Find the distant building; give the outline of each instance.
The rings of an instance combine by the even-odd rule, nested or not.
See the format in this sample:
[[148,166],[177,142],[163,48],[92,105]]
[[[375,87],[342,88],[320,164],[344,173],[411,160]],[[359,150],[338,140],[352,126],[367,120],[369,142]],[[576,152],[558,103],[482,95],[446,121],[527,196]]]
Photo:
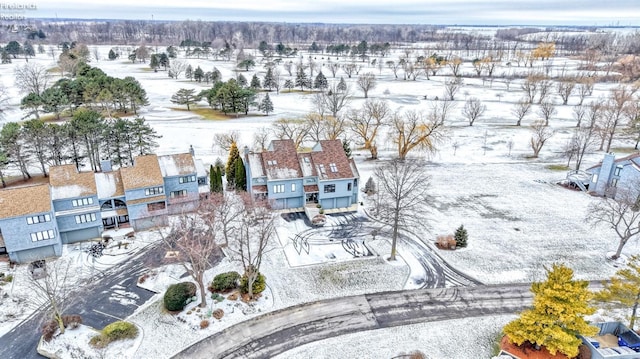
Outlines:
[[17,262],[27,262],[48,257],[61,255],[62,245],[99,237],[105,229],[130,225],[135,231],[166,224],[168,215],[191,211],[197,207],[200,198],[208,195],[208,175],[202,162],[194,158],[193,152],[165,156],[147,155],[136,157],[133,166],[112,170],[109,160],[102,163],[103,173],[79,172],[74,165],[52,166],[49,171],[49,184],[18,187],[0,190],[0,252],[7,252],[11,260]]
[[640,193],[640,153],[633,154],[628,156],[616,159],[612,153],[607,153],[601,163],[586,170],[586,172],[591,174],[591,178],[588,187],[589,191],[599,195],[615,198],[617,193],[622,190],[630,192],[633,197],[637,197]]
[[254,197],[268,199],[274,208],[305,212],[305,206],[315,206],[319,203],[323,209],[329,212],[340,212],[353,211],[357,210],[358,196],[359,174],[354,161],[346,156],[340,140],[329,140],[319,141],[310,152],[298,153],[292,140],[274,140],[264,152],[251,152],[245,148],[244,159],[247,176],[247,189]]

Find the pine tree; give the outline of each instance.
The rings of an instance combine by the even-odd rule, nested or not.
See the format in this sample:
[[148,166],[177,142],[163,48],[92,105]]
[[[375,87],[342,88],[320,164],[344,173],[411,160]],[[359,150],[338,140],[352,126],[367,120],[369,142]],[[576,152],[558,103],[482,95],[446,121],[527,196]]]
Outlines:
[[250,83],[250,88],[257,90],[261,88],[261,86],[260,79],[256,76],[258,75],[254,74]]
[[296,74],[295,85],[300,87],[301,91],[306,87],[310,87],[309,84],[309,80],[303,66],[299,66]]
[[216,192],[221,193],[222,193],[224,189],[222,177],[223,175],[223,166],[221,167],[216,166]]
[[240,157],[239,151],[235,142],[232,142],[230,147],[228,160],[226,166],[226,174],[227,188],[231,189],[235,188],[235,164],[236,160]]
[[270,66],[267,70],[267,71],[263,80],[263,86],[269,90],[271,92],[272,88],[276,87],[275,79],[273,74],[273,70]]
[[259,110],[263,112],[268,116],[271,111],[272,113],[274,109],[272,101],[271,101],[268,93],[267,93],[260,103],[258,107]]
[[342,142],[342,146],[346,156],[348,157],[346,158],[351,158],[352,153],[349,142],[345,139],[343,139]]
[[553,355],[560,352],[572,358],[578,355],[581,341],[576,335],[580,334],[590,336],[597,334],[599,329],[590,325],[585,320],[583,316],[593,314],[596,310],[587,303],[592,297],[592,293],[588,289],[588,282],[573,280],[573,270],[563,265],[554,264],[551,270],[547,269],[547,280],[543,282],[534,282],[530,288],[534,295],[533,302],[533,308],[523,311],[519,318],[507,324],[503,330],[510,341],[518,345],[529,342],[538,346],[543,346]]
[[631,308],[629,322],[629,326],[633,331],[635,324],[638,307],[640,303],[640,255],[635,255],[629,258],[626,268],[618,270],[610,282],[604,282],[604,288],[595,295],[595,300],[602,302],[606,302]]
[[236,190],[246,191],[247,186],[246,181],[246,176],[244,164],[242,158],[238,157],[236,161],[235,162],[235,186]]
[[314,88],[322,90],[324,90],[328,87],[328,83],[326,78],[323,74],[321,70],[316,77],[314,83]]
[[217,168],[212,165],[210,166],[209,167],[209,192],[212,193],[216,192],[216,178]]
[[369,178],[365,184],[365,186],[364,190],[367,195],[371,195],[376,193],[376,185],[373,179],[373,177],[369,177]]
[[193,78],[193,69],[191,65],[190,64],[186,67],[185,72],[185,77],[190,80],[194,79]]
[[456,243],[456,247],[458,247],[463,248],[467,246],[467,242],[468,236],[467,230],[462,225],[456,229],[454,236]]
[[7,64],[11,63],[11,58],[6,50],[7,49],[2,49],[0,52],[1,63],[3,64]]
[[241,74],[239,74],[237,78],[237,82],[240,87],[246,87],[247,85],[247,80],[245,76]]
[[294,86],[294,84],[292,80],[290,79],[286,79],[284,83],[284,87],[288,89],[289,91],[290,92]]
[[345,81],[343,77],[341,77],[339,82],[337,86],[337,90],[341,92],[345,92],[347,90],[347,86]]
[[193,76],[195,81],[197,82],[201,82],[204,76],[204,72],[200,66],[197,66],[197,67],[194,72]]
[[112,49],[111,48],[108,54],[108,59],[110,60],[114,60],[118,58],[118,56],[116,52]]

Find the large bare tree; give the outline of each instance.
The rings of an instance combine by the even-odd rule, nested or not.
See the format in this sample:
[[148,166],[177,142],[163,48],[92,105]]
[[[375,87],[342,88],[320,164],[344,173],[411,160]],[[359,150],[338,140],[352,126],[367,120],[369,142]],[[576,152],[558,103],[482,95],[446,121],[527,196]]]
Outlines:
[[289,139],[293,140],[296,148],[300,148],[302,144],[307,138],[309,135],[309,128],[308,124],[305,120],[301,119],[279,119],[272,124],[273,131],[276,138],[280,140]]
[[219,245],[216,237],[218,230],[218,219],[215,211],[215,207],[212,202],[203,201],[199,207],[197,213],[183,214],[179,216],[170,224],[170,232],[166,235],[162,234],[165,245],[170,250],[177,252],[177,259],[182,265],[191,277],[197,284],[200,290],[200,307],[206,307],[206,286],[204,282],[204,275],[207,270],[213,267],[215,257],[219,250]]
[[231,253],[233,258],[241,262],[247,282],[247,289],[249,298],[254,299],[253,286],[260,273],[260,268],[264,254],[271,248],[271,243],[275,233],[275,217],[272,210],[268,208],[266,201],[256,201],[246,194],[242,196],[243,205],[242,210],[242,214],[239,218],[233,238],[228,247]]
[[322,115],[326,112],[330,113],[334,117],[338,117],[340,112],[347,107],[351,101],[351,90],[348,88],[342,92],[336,83],[330,85],[326,91],[316,93],[312,99],[314,110]]
[[443,139],[444,122],[437,118],[437,116],[431,116],[423,112],[409,111],[402,113],[398,112],[393,115],[391,121],[393,142],[397,145],[398,157],[400,160],[404,160],[410,151],[417,148],[433,153],[436,149],[436,144]]
[[371,72],[368,72],[358,76],[357,82],[356,82],[358,86],[363,93],[365,99],[368,98],[368,92],[376,87],[376,79],[375,74]]
[[368,100],[363,106],[362,110],[353,110],[348,113],[348,122],[351,129],[362,142],[364,148],[370,151],[371,159],[377,159],[378,151],[376,141],[380,128],[388,124],[391,117],[391,110],[386,102],[378,100]]
[[613,229],[619,239],[618,245],[615,254],[610,258],[615,259],[619,258],[624,247],[631,238],[640,234],[640,212],[637,189],[638,185],[637,182],[634,186],[618,188],[614,198],[603,198],[591,204],[588,211],[588,220],[594,225],[603,225]]
[[546,142],[548,140],[553,136],[555,132],[547,126],[543,120],[535,120],[531,127],[532,136],[530,140],[530,144],[533,151],[533,157],[536,158],[538,157],[539,153]]
[[512,110],[512,112],[516,117],[517,119],[516,126],[521,126],[521,123],[524,118],[529,112],[531,108],[531,103],[525,100],[521,100],[515,104]]
[[392,238],[390,260],[396,260],[396,250],[399,233],[402,228],[418,228],[423,225],[426,210],[427,194],[429,187],[429,178],[424,163],[417,161],[404,161],[397,158],[381,165],[374,170],[374,175],[377,179],[377,195],[374,200],[376,208],[376,216],[384,223],[390,226],[392,231]]
[[478,98],[472,97],[466,101],[462,111],[463,115],[467,118],[470,126],[485,113],[486,109],[486,105],[482,104],[482,102]]
[[39,96],[47,89],[51,77],[46,67],[39,64],[31,62],[21,66],[17,66],[14,71],[15,81],[15,85],[19,88],[21,92],[28,94],[33,93]]

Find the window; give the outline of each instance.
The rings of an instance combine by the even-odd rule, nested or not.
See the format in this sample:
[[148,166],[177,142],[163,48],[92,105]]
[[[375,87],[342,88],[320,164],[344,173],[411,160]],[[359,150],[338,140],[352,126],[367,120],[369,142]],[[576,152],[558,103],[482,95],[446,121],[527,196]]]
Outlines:
[[92,214],[88,214],[76,215],[75,218],[75,222],[78,224],[83,223],[96,221],[96,217],[95,213],[90,213]]
[[321,174],[326,176],[326,172],[325,168],[323,164],[319,164],[321,165],[318,165],[318,167],[320,171]]
[[188,176],[184,176],[179,178],[179,182],[180,184],[185,183],[195,182],[196,180],[196,176],[194,175],[190,175]]
[[49,222],[51,221],[51,218],[49,214],[45,214],[43,215],[42,215],[27,217],[27,224],[32,225],[30,224],[35,224]]
[[164,210],[166,207],[166,206],[165,202],[154,202],[156,203],[151,203],[147,204],[147,210],[150,211]]
[[296,190],[296,185],[297,184],[293,183],[291,185],[291,192],[295,192]]
[[335,192],[335,184],[330,184],[332,185],[325,185],[324,188],[324,193],[331,193]]
[[614,176],[620,176],[621,170],[622,170],[622,166],[617,166],[614,171]]
[[180,190],[178,191],[171,191],[170,194],[170,198],[183,197],[184,197],[187,195],[187,191],[185,190]]
[[330,163],[330,168],[331,172],[335,173],[339,171],[338,170],[337,167],[335,163]]
[[273,166],[277,165],[277,161],[275,160],[268,160],[267,163],[268,165]]
[[352,183],[348,183],[347,186],[347,191],[352,191]]
[[285,188],[284,184],[279,184],[281,185],[274,185],[273,188],[273,192],[276,193],[283,193],[285,192]]
[[618,180],[619,179],[616,178],[612,179],[611,183],[611,187],[617,187],[618,181]]
[[55,234],[53,230],[45,230],[47,231],[43,231],[32,233],[30,235],[32,242],[36,242],[38,241],[51,239],[55,238]]
[[164,193],[164,190],[162,186],[158,186],[160,187],[154,187],[145,189],[145,195],[147,196],[160,194]]
[[88,198],[84,198],[80,199],[72,200],[72,206],[74,207],[92,205],[93,203],[93,198],[89,197]]
[[206,177],[199,177],[198,180],[198,185],[204,185],[208,184],[206,182]]

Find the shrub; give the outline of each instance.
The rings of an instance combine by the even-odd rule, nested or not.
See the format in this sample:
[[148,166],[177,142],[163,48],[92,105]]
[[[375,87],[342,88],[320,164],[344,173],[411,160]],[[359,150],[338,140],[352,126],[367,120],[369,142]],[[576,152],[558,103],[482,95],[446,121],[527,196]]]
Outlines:
[[58,329],[58,324],[55,320],[51,320],[44,323],[41,329],[43,337],[43,338],[47,343],[51,340]]
[[203,329],[207,328],[208,327],[210,323],[209,321],[205,319],[200,322],[200,328]]
[[[263,292],[266,288],[266,277],[260,273],[258,273],[258,275],[256,279],[253,284],[253,295],[258,294]],[[241,280],[241,284],[240,288],[242,293],[244,294],[248,293],[248,279],[246,275],[244,275]]]
[[108,342],[112,342],[117,340],[130,339],[137,337],[138,333],[138,328],[133,324],[128,322],[122,321],[116,321],[106,326],[102,331],[102,335],[107,338]]
[[195,295],[197,288],[195,284],[190,282],[182,282],[169,286],[164,296],[164,305],[167,310],[172,311],[180,311],[185,307],[187,300]]
[[79,315],[63,315],[62,318],[63,324],[65,328],[76,329],[83,322],[81,316]]
[[364,192],[368,195],[371,195],[376,193],[376,185],[372,177],[369,177],[369,178],[366,183],[364,188]]
[[441,235],[437,236],[436,245],[437,243],[438,248],[443,249],[455,249],[456,243],[455,239],[453,235],[449,234],[450,235]]
[[209,289],[213,292],[220,292],[232,290],[237,288],[239,279],[241,277],[239,273],[234,271],[230,271],[232,272],[227,272],[216,275],[213,280]]
[[224,315],[224,311],[221,309],[217,309],[213,311],[212,316],[216,319],[220,320]]
[[454,239],[455,237],[456,246],[461,248],[467,246],[468,234],[466,229],[465,229],[462,224],[455,232]]

